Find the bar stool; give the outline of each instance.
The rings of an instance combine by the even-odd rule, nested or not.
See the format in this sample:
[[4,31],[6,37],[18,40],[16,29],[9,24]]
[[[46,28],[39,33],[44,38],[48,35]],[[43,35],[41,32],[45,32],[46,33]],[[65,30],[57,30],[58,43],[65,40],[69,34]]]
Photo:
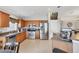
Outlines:
[[20,43],[16,42],[7,42],[5,45],[4,50],[10,50],[14,53],[18,53],[19,51],[19,49]]

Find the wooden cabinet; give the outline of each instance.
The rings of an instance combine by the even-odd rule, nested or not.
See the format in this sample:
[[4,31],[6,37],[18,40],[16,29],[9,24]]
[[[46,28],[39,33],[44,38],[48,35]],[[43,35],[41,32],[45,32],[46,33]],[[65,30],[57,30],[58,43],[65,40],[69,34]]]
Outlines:
[[[40,25],[40,20],[26,20],[25,24],[27,27],[31,24],[34,24],[39,27]],[[40,39],[40,31],[36,31],[35,34],[35,39]],[[27,36],[26,37],[28,40],[29,36],[28,31],[27,33],[26,31]]]
[[73,41],[72,39],[73,47],[73,53],[79,53],[79,41],[75,39]]
[[21,27],[25,27],[25,21],[23,19],[21,22]]
[[73,51],[73,44],[71,43],[60,40],[56,40],[54,38],[52,43],[54,43],[52,45],[53,49],[56,48],[60,49],[69,53],[72,53]]
[[0,49],[3,48],[4,48],[6,42],[6,38],[4,37],[0,37]]
[[25,20],[19,20],[21,19],[18,20],[19,22],[18,21],[19,27],[25,27]]
[[16,35],[16,40],[17,42],[21,42],[25,40],[26,38],[26,32],[22,32]]
[[16,40],[17,42],[21,42],[21,34],[17,34],[16,36]]
[[9,27],[9,14],[3,13],[5,12],[0,11],[0,28],[3,27]]

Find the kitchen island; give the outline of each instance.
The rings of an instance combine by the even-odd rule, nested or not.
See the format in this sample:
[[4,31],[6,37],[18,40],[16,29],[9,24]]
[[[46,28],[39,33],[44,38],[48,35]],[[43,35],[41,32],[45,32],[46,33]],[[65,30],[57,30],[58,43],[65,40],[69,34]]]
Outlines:
[[15,31],[13,32],[7,32],[3,33],[5,32],[1,33],[0,34],[0,47],[3,48],[4,48],[5,44],[8,42],[21,42],[26,39],[26,32],[19,32]]
[[26,38],[26,32],[15,32],[11,33],[13,32],[9,33],[8,32],[6,33],[1,33],[0,38],[0,53],[18,53],[19,51],[20,43],[24,41]]
[[15,33],[4,32],[6,33],[2,32],[4,33],[0,33],[0,40],[1,44],[0,42],[0,48],[2,46],[3,49],[5,45],[7,42],[16,42],[16,39],[15,38],[18,33],[14,32]]
[[52,46],[53,50],[55,48],[57,48],[68,53],[72,53],[73,51],[73,46],[72,42],[70,42],[62,40],[62,39],[59,35],[58,33],[54,35],[52,39]]
[[73,53],[79,53],[79,31],[75,33],[74,38],[72,41],[73,43]]

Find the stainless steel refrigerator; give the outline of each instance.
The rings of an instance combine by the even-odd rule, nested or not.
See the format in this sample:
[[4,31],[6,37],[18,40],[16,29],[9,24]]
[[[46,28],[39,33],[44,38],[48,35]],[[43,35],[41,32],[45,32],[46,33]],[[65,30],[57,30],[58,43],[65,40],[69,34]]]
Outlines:
[[44,40],[47,39],[48,34],[47,33],[47,27],[48,27],[47,23],[40,23],[40,39],[43,39],[41,40],[45,39]]

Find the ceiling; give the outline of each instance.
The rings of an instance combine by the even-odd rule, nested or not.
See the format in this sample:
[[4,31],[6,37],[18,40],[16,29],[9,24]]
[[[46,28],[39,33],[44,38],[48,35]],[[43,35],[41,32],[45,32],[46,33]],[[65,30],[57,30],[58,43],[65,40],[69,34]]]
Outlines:
[[56,8],[58,7],[56,6],[0,6],[0,10],[4,11],[19,18],[30,19],[36,19],[34,18],[43,19],[48,19],[48,15],[49,9],[52,11],[58,11],[59,13],[59,18],[68,17],[74,17],[72,16],[77,17],[79,16],[79,7],[77,6],[64,6]]
[[56,9],[56,7],[49,7],[45,6],[47,7],[43,6],[42,7],[40,6],[0,6],[0,10],[8,12],[8,13],[16,16],[22,18],[27,18],[25,19],[29,18],[33,19],[34,18],[38,18],[47,19],[48,15],[48,8],[51,8]]

